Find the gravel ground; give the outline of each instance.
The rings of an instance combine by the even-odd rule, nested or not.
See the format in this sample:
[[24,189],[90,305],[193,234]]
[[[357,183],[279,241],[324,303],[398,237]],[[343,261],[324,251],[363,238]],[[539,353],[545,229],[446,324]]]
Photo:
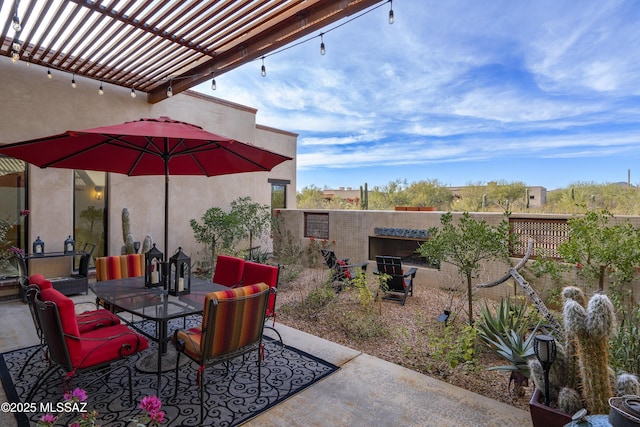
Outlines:
[[[281,281],[277,298],[277,321],[295,328],[420,372],[499,401],[527,410],[529,398],[533,392],[533,386],[524,386],[523,395],[518,397],[509,384],[509,373],[502,371],[487,371],[488,367],[503,365],[503,359],[477,345],[476,364],[464,363],[452,368],[434,348],[435,344],[429,343],[429,336],[435,340],[444,335],[444,325],[436,320],[445,308],[451,307],[452,311],[460,314],[451,328],[463,327],[467,316],[463,309],[466,305],[466,296],[452,292],[415,286],[413,297],[408,298],[404,307],[393,301],[374,302],[373,311],[383,316],[367,318],[371,322],[383,321],[384,329],[388,331],[385,335],[367,339],[350,339],[344,332],[343,322],[353,322],[353,313],[361,309],[357,293],[350,291],[339,293],[337,299],[322,310],[313,311],[312,315],[302,315],[299,310],[290,309],[300,303],[310,291],[317,288],[325,281],[328,270],[324,269],[306,269],[294,280],[288,283]],[[474,313],[479,313],[479,307],[474,307]]]

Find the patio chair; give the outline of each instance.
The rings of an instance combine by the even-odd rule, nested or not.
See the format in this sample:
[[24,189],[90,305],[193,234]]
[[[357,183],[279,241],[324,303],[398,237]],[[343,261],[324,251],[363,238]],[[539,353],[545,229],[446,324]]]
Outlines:
[[[118,279],[143,276],[145,273],[145,263],[144,254],[129,254],[125,255],[99,257],[95,259],[96,277],[97,281],[115,280]],[[100,298],[96,298],[96,307],[102,306],[107,309],[113,311],[117,311],[118,307],[112,307],[104,303]]]
[[[278,284],[280,267],[278,266],[267,265],[249,261],[245,261],[243,271],[242,286],[253,285],[259,283],[264,283],[272,288],[277,289]],[[264,326],[277,334],[279,340],[282,346],[283,345],[283,341],[279,332],[275,329],[276,313],[275,308],[277,292],[275,292],[270,295],[267,306],[265,321],[272,318],[272,326],[266,325]]]
[[49,377],[60,370],[64,372],[62,380],[64,392],[70,390],[73,379],[76,375],[88,372],[96,372],[96,377],[92,382],[106,378],[118,369],[125,369],[128,375],[129,403],[133,404],[131,367],[126,364],[115,363],[149,347],[146,338],[134,332],[122,324],[101,328],[83,333],[80,333],[75,315],[74,304],[72,300],[53,288],[40,291],[32,288],[35,309],[48,351],[51,364],[49,369],[41,373],[25,400],[32,401],[36,393]]
[[244,260],[240,258],[223,255],[218,255],[216,262],[212,281],[214,283],[233,288],[241,285],[243,273]]
[[197,378],[200,400],[200,424],[204,419],[204,372],[205,368],[230,361],[239,356],[255,351],[258,359],[258,395],[260,394],[261,382],[262,337],[269,297],[275,290],[264,283],[260,283],[207,294],[205,298],[203,320],[202,325],[196,328],[175,330],[173,337],[173,342],[178,353],[175,370],[176,380],[174,396],[177,396],[179,378],[180,356],[184,354],[199,365]]
[[331,269],[333,273],[333,280],[338,281],[347,282],[356,277],[358,270],[365,272],[368,264],[368,262],[364,262],[356,264],[349,264],[349,258],[337,258],[334,250],[320,249],[325,262],[325,265]]
[[384,280],[379,289],[384,293],[383,299],[391,299],[400,302],[404,306],[408,295],[413,295],[413,281],[418,269],[414,267],[406,272],[403,271],[401,258],[394,256],[376,256],[377,270],[373,273],[381,276],[381,282]]

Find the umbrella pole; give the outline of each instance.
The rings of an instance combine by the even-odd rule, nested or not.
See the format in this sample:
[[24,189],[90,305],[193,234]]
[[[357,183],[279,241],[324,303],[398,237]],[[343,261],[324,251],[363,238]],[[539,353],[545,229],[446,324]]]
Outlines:
[[164,205],[165,213],[164,211],[165,216],[164,223],[164,241],[165,249],[164,253],[165,255],[165,259],[168,260],[169,256],[168,247],[169,249],[168,238],[168,232],[169,210],[169,179],[168,158],[165,158],[165,198],[164,202],[165,206]]

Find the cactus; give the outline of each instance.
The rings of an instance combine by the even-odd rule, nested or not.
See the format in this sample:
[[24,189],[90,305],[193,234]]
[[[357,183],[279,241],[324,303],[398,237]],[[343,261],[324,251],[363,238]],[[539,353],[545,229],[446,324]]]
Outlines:
[[[595,414],[603,414],[609,411],[608,399],[613,396],[613,392],[609,374],[608,355],[608,343],[615,318],[613,305],[607,296],[603,294],[596,294],[590,299],[586,308],[578,302],[580,298],[575,299],[569,298],[565,299],[563,314],[565,321],[565,333],[569,342],[573,341],[575,344],[576,358],[578,362],[582,393],[588,412]],[[569,295],[568,291],[562,295]]]
[[151,249],[152,244],[152,240],[150,235],[146,235],[141,248],[136,251],[135,240],[131,232],[130,227],[130,214],[129,209],[125,207],[122,211],[122,226],[124,246],[123,246],[121,251],[122,255],[127,254],[144,253]]
[[[614,395],[635,394],[640,393],[640,383],[635,375],[623,374],[616,378],[608,363],[608,345],[615,323],[615,311],[612,303],[606,295],[598,293],[592,296],[588,302],[581,288],[571,286],[563,289],[562,294],[564,301],[563,311],[564,325],[564,342],[559,348],[558,360],[552,366],[549,377],[550,387],[550,400],[555,401],[557,396],[557,408],[571,415],[584,406],[592,414],[605,414],[609,412],[608,399]],[[543,372],[539,362],[534,358],[529,360],[529,364],[531,375],[537,388],[544,390]]]

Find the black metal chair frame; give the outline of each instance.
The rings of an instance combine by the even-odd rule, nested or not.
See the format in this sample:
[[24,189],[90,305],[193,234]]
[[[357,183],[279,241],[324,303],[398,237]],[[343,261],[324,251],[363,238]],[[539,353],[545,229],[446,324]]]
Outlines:
[[351,278],[347,277],[347,271],[351,273],[356,269],[360,269],[365,273],[368,263],[369,262],[364,262],[356,264],[349,264],[349,258],[337,258],[333,250],[321,249],[321,252],[325,262],[325,265],[333,271],[333,280],[337,281],[348,282]]
[[[39,296],[39,290],[35,286],[30,288],[29,292],[33,294],[33,300],[37,317],[46,345],[51,363],[49,368],[40,374],[25,401],[32,401],[35,394],[51,375],[60,370],[66,373],[63,378],[63,389],[68,389],[75,375],[90,372],[96,373],[96,377],[86,385],[92,384],[97,381],[101,381],[108,387],[105,379],[115,371],[125,369],[127,373],[129,392],[129,404],[133,405],[132,384],[132,373],[130,365],[117,363],[113,360],[85,368],[74,368],[65,338],[70,338],[78,340],[85,340],[102,341],[105,345],[109,345],[110,338],[89,338],[78,336],[71,336],[64,333],[57,305],[50,301],[40,301]],[[120,361],[125,359],[129,356],[137,352],[128,345],[123,345],[120,349]]]
[[383,299],[389,299],[399,301],[404,306],[407,298],[409,295],[413,296],[413,280],[417,272],[417,268],[413,267],[406,272],[403,272],[401,257],[391,256],[376,256],[377,269],[374,274],[379,275],[381,282],[379,290],[382,290],[384,294]]
[[[276,292],[275,288],[270,288],[258,293],[243,297],[219,300],[213,299],[209,301],[209,306],[203,309],[207,314],[207,324],[203,325],[202,334],[204,340],[202,347],[209,350],[212,347],[215,330],[216,319],[218,312],[217,307],[223,304],[232,304],[236,301],[257,298],[265,298],[264,309],[262,316],[261,329],[257,340],[243,347],[229,353],[215,357],[196,359],[184,352],[185,344],[183,340],[178,339],[179,330],[174,330],[173,340],[177,353],[175,372],[176,380],[174,394],[174,398],[178,394],[178,378],[180,363],[180,356],[184,354],[199,365],[198,374],[198,380],[200,404],[200,422],[202,423],[204,419],[204,369],[221,363],[225,363],[228,371],[228,362],[240,356],[243,356],[253,351],[257,351],[258,355],[258,396],[260,396],[261,390],[261,364],[263,345],[262,339],[266,320],[266,311],[269,297],[272,292]],[[228,333],[228,331],[223,331],[220,333]]]

